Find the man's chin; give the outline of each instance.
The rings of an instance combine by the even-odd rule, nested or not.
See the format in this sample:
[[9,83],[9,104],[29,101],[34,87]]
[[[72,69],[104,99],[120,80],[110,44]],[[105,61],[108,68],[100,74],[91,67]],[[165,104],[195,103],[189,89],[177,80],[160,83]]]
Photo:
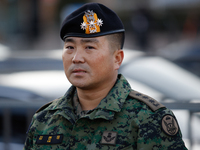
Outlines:
[[84,90],[91,90],[95,88],[90,85],[82,83],[72,83],[72,85],[79,89]]
[[72,81],[69,82],[74,86],[78,88],[84,88],[86,86],[85,83],[82,82],[77,79],[78,80]]

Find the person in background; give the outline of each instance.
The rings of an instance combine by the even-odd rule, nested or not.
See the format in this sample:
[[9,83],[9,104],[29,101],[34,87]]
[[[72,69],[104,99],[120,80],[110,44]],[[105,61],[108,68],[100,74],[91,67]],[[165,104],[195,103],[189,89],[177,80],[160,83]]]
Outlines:
[[118,70],[123,60],[124,55],[123,50],[125,30],[121,20],[112,10],[101,4],[97,3],[87,3],[66,17],[61,27],[60,34],[61,38],[64,42],[63,52],[62,56],[65,74],[72,85],[63,97],[57,99],[41,107],[34,115],[27,133],[27,138],[24,146],[24,150],[46,149],[45,150],[79,149],[98,150],[98,149],[113,150],[131,149],[136,150],[186,150],[178,123],[173,113],[163,105],[147,95],[143,94],[131,89],[129,84],[122,74],[118,74]]

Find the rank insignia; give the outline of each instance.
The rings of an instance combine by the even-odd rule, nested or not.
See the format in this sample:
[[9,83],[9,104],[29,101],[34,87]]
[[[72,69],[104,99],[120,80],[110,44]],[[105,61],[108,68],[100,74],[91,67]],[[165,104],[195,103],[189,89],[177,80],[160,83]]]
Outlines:
[[36,142],[36,144],[41,144],[45,145],[50,144],[58,144],[62,143],[63,137],[63,135],[61,134],[57,134],[59,135],[38,135]]
[[114,145],[116,144],[117,134],[117,132],[109,131],[104,131],[103,134],[101,141],[101,144]]
[[94,10],[88,10],[84,13],[86,14],[83,16],[83,23],[81,23],[81,29],[85,30],[85,33],[88,34],[100,32],[100,26],[104,25],[103,24],[103,20],[99,19],[98,20],[97,14],[92,11]]
[[173,116],[169,115],[165,115],[162,120],[162,128],[165,133],[170,136],[173,136],[177,134],[179,130],[179,127],[177,122]]
[[161,108],[166,107],[154,99],[146,95],[139,92],[135,91],[132,90],[129,94],[129,96],[133,97],[131,98],[136,98],[138,100],[143,102],[149,106],[151,110],[155,111]]

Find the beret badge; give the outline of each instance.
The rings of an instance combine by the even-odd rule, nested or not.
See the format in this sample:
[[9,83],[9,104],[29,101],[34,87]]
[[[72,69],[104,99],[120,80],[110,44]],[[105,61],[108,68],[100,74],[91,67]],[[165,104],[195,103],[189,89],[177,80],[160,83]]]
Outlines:
[[104,25],[103,24],[103,20],[99,19],[98,20],[97,14],[92,11],[94,10],[87,10],[85,13],[84,17],[83,15],[83,23],[81,23],[81,29],[85,30],[85,33],[88,34],[96,33],[100,32],[100,26]]

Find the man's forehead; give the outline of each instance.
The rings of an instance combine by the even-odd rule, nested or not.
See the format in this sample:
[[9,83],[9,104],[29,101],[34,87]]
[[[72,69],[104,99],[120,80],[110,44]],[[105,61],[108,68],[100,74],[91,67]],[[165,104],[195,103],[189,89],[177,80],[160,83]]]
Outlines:
[[100,37],[85,38],[79,37],[67,37],[66,39],[65,37],[65,42],[76,42],[89,43],[90,42],[95,43],[99,43],[100,41],[103,37],[99,38]]

